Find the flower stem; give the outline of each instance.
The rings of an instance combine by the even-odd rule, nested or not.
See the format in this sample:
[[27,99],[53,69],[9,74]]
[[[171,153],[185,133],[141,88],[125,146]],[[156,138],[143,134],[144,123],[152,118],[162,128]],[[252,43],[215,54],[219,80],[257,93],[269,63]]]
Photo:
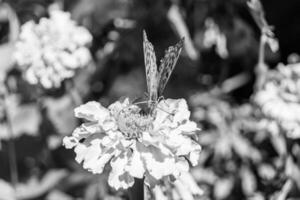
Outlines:
[[77,88],[76,87],[75,82],[74,84],[74,80],[70,80],[72,81],[67,82],[67,90],[68,90],[71,97],[73,101],[73,102],[76,106],[81,105],[83,101]]
[[82,99],[78,91],[74,86],[70,91],[70,94],[73,101],[76,106],[77,106],[82,104]]
[[13,127],[11,117],[8,110],[8,93],[7,89],[5,89],[4,94],[4,109],[8,131],[10,136],[8,144],[8,149],[9,165],[10,169],[11,183],[15,188],[18,182],[18,178],[17,161],[16,153],[15,149],[15,145]]
[[129,197],[130,200],[144,200],[144,179],[139,179],[135,178],[135,182],[133,186],[132,187],[128,189]]
[[262,32],[261,34],[259,48],[258,62],[255,70],[256,76],[256,81],[255,90],[257,90],[261,89],[262,86],[265,80],[265,79],[268,69],[267,65],[265,63],[265,36],[266,38],[265,33]]
[[17,161],[15,147],[15,145],[14,138],[10,138],[9,141],[9,151],[8,149],[9,154],[9,158],[10,172],[11,180],[13,187],[17,187],[16,186],[18,182],[18,178]]

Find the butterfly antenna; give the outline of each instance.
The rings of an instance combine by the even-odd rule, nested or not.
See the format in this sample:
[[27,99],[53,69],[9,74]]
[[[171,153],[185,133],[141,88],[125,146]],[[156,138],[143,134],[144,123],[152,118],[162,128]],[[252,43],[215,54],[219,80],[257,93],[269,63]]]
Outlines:
[[176,114],[166,111],[163,109],[157,106],[157,108],[166,113],[173,116]]
[[142,101],[133,103],[136,105],[140,104],[149,103],[150,102],[151,103],[155,103],[157,101],[150,101],[152,100],[148,101],[149,100],[145,101]]
[[141,104],[148,103],[148,101],[142,101],[140,102],[136,102],[133,104],[137,105]]

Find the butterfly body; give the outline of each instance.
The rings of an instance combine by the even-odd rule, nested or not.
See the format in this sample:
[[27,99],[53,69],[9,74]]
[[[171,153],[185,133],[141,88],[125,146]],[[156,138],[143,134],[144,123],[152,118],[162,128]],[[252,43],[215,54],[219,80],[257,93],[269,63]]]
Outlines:
[[141,108],[136,105],[133,104],[123,109],[118,113],[117,120],[118,126],[119,128],[126,138],[131,139],[137,139],[141,136],[144,131],[148,131],[152,128],[152,124],[153,118],[149,115],[148,115],[141,113]]
[[156,58],[153,45],[149,42],[145,30],[143,33],[143,41],[144,57],[146,77],[147,84],[148,100],[148,107],[151,114],[155,108],[159,98],[161,97],[166,85],[175,66],[181,52],[183,45],[183,38],[174,46],[169,47],[166,51],[164,58],[160,62],[159,68],[157,68]]

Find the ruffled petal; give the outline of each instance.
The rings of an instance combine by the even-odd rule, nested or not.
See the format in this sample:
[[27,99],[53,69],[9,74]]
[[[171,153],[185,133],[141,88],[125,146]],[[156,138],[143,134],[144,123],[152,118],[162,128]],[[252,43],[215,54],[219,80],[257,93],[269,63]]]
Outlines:
[[198,165],[200,158],[201,147],[198,145],[195,147],[195,150],[189,153],[188,158],[192,165],[193,166],[194,166]]
[[63,145],[68,149],[70,149],[74,147],[78,144],[79,141],[74,137],[70,136],[71,137],[64,137],[63,140]]
[[83,118],[89,121],[98,121],[102,122],[106,119],[107,119],[110,114],[108,110],[102,106],[101,105],[100,103],[93,101],[91,101],[76,108],[75,107],[74,113],[75,111],[75,116],[79,118]]
[[187,122],[182,124],[179,126],[178,126],[177,130],[181,131],[184,134],[188,134],[190,135],[194,134],[195,131],[199,131],[200,129],[198,128],[196,123],[191,121],[187,121]]
[[128,171],[130,175],[137,178],[142,179],[146,170],[143,162],[142,161],[142,157],[140,153],[140,152],[135,149],[134,149],[131,157],[127,166],[126,167],[126,171]]
[[170,155],[168,155],[164,153],[159,149],[153,146],[145,146],[137,141],[137,151],[141,154],[142,160],[147,169],[147,170],[151,176],[158,180],[165,176],[173,174],[176,170],[175,165],[175,159]]
[[76,154],[76,161],[79,163],[83,162],[83,168],[84,168],[93,173],[102,173],[103,170],[106,163],[114,156],[115,152],[114,148],[113,147],[109,147],[107,148],[102,145],[101,144],[102,140],[98,139],[95,139],[91,141],[89,145],[84,144],[81,143],[76,146],[74,150]]
[[108,181],[109,185],[117,190],[120,189],[126,189],[130,187],[134,184],[134,178],[128,173],[130,172],[125,171],[126,165],[128,164],[129,160],[127,153],[128,152],[124,152],[110,162],[111,166],[112,169],[109,175]]

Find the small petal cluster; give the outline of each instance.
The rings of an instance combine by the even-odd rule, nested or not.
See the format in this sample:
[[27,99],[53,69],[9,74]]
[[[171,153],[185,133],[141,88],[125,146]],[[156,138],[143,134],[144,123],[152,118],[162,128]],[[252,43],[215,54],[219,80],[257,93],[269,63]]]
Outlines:
[[97,102],[89,102],[76,108],[74,116],[88,120],[73,132],[72,136],[65,137],[63,142],[66,148],[74,148],[76,155],[76,161],[83,164],[84,168],[94,173],[102,173],[106,164],[110,162],[111,170],[108,181],[109,185],[116,189],[125,189],[134,185],[134,178],[145,178],[145,183],[154,186],[160,179],[168,177],[177,178],[181,173],[189,170],[189,162],[193,165],[197,165],[201,148],[192,138],[198,129],[196,123],[189,120],[190,114],[186,101],[183,99],[168,99],[160,101],[157,106],[153,116],[141,114],[141,110],[137,105],[131,104],[127,98],[122,102],[118,101],[110,105],[107,109]]
[[22,25],[19,39],[16,44],[16,50],[14,55],[17,65],[21,67],[25,72],[25,79],[32,84],[40,84],[45,88],[60,87],[62,81],[69,78],[73,77],[76,69],[84,67],[90,62],[91,58],[90,52],[86,46],[91,43],[92,37],[88,30],[85,28],[77,25],[71,18],[70,13],[65,12],[58,10],[51,10],[49,18],[41,18],[38,24],[33,21],[29,21]]
[[271,120],[275,120],[278,127],[286,132],[287,136],[291,138],[300,138],[300,103],[300,63],[296,64],[292,64],[285,66],[280,64],[277,69],[272,71],[267,75],[269,76],[262,90],[257,92],[257,93],[254,97],[255,102],[260,106],[263,114]]
[[261,0],[248,0],[247,3],[247,4],[250,9],[252,15],[257,24],[261,30],[262,35],[261,36],[261,42],[265,43],[263,44],[268,44],[272,52],[277,52],[279,49],[279,45],[278,41],[275,37],[275,35],[272,29],[274,28],[268,24],[265,17],[265,13],[263,9],[263,7],[260,1]]
[[211,48],[214,46],[215,46],[216,52],[221,58],[227,58],[229,53],[228,54],[227,44],[227,40],[225,34],[221,32],[220,28],[219,27],[214,21],[213,19],[209,18],[205,21],[205,25],[206,29],[204,33],[203,40],[203,46],[206,48]]

